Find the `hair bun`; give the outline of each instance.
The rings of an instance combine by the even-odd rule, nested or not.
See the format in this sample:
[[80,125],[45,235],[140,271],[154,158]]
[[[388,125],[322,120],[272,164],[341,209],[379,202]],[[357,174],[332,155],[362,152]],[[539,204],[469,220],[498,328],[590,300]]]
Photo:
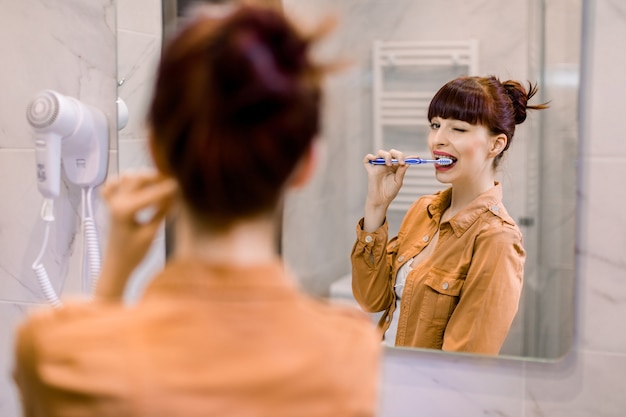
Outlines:
[[229,33],[225,34],[225,43],[216,61],[215,84],[228,104],[223,110],[223,117],[245,121],[253,124],[266,119],[287,106],[297,93],[299,82],[306,64],[308,46],[303,40],[294,38],[285,21],[278,19],[276,13],[265,13],[247,14],[237,15]]
[[507,92],[512,102],[515,113],[515,124],[521,124],[526,120],[527,114],[527,104],[529,100],[536,92],[537,88],[529,84],[529,92],[517,81],[509,80],[502,83],[503,86]]
[[149,116],[153,153],[157,167],[178,180],[184,201],[194,215],[211,227],[224,229],[243,217],[273,212],[284,190],[284,185],[320,130],[321,84],[326,70],[307,56],[317,37],[305,37],[282,13],[267,7],[239,6],[231,10],[222,9],[222,14],[203,14],[201,8],[167,45],[162,54]]

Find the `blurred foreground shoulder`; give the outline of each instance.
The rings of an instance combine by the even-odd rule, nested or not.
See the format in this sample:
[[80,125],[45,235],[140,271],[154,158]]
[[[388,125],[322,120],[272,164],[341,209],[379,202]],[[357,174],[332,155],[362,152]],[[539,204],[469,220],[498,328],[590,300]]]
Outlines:
[[124,308],[121,304],[115,303],[91,301],[73,301],[65,303],[60,309],[49,307],[32,310],[17,327],[15,343],[16,366],[33,366],[34,361],[42,361],[51,353],[69,356],[80,353],[79,346],[93,346],[92,340],[102,341],[109,340],[111,335],[119,331],[124,315]]
[[[13,377],[20,393],[24,416],[54,415],[55,410],[75,410],[86,404],[79,401],[76,393],[87,393],[90,387],[85,383],[85,376],[97,369],[111,369],[106,380],[113,380],[110,376],[118,369],[116,356],[103,354],[111,349],[112,334],[119,330],[116,310],[122,310],[119,306],[111,303],[90,302],[70,302],[58,309],[50,307],[32,310],[17,327],[15,336]],[[127,395],[128,388],[117,377],[114,381],[115,388],[109,392],[119,398]]]

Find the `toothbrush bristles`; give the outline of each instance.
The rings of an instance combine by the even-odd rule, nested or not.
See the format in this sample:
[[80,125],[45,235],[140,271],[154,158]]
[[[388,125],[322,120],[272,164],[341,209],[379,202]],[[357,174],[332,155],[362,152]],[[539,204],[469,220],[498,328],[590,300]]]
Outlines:
[[440,158],[438,159],[437,160],[437,164],[440,165],[448,165],[452,164],[453,161],[451,159],[447,158]]

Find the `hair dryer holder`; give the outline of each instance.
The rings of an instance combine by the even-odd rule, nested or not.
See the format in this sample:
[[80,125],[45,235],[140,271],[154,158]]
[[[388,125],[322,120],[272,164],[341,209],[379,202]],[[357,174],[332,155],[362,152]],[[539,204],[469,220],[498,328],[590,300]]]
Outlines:
[[92,119],[87,123],[81,123],[80,126],[87,126],[83,129],[79,128],[74,133],[63,139],[61,156],[63,169],[69,182],[82,187],[94,187],[102,183],[106,177],[108,163],[109,131],[107,120],[105,116],[99,109],[83,104],[87,108],[92,111],[83,112],[83,117]]

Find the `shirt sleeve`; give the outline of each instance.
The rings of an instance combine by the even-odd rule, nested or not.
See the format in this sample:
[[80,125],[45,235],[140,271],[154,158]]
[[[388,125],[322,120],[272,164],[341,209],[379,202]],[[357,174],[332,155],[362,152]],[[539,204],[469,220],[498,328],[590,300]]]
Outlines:
[[505,226],[492,228],[479,235],[475,242],[474,254],[465,282],[461,291],[459,301],[446,327],[442,349],[448,351],[463,351],[487,354],[498,354],[505,339],[517,311],[522,288],[525,253],[522,244],[521,234],[516,228]]
[[110,335],[112,326],[122,333],[119,319],[109,320],[115,311],[120,311],[119,303],[107,303],[99,301],[85,302],[66,302],[61,309],[43,309],[28,316],[18,328],[15,343],[15,362],[13,374],[19,393],[24,417],[41,417],[87,415],[125,415],[127,405],[125,400],[132,391],[128,381],[128,374],[131,370],[126,361],[127,347]]
[[394,301],[393,291],[390,284],[391,278],[391,258],[395,252],[396,238],[387,243],[388,235],[388,224],[386,220],[382,226],[374,232],[363,232],[363,218],[357,225],[356,230],[357,238],[351,253],[352,273],[352,286],[354,297],[362,308],[368,312],[379,312],[389,309]]

